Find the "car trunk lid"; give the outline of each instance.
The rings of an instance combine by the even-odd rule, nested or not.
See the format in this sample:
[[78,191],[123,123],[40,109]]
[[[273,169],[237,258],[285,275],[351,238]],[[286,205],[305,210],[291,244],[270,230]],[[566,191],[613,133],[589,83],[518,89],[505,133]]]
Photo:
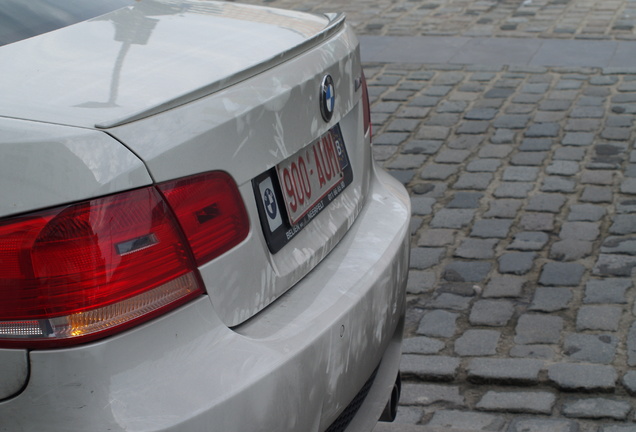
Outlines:
[[4,94],[0,108],[0,116],[87,127],[107,128],[150,116],[187,103],[241,81],[292,57],[325,39],[337,28],[336,21],[324,17],[225,2],[195,1],[178,5],[169,1],[145,0],[102,16],[0,48],[0,93]]

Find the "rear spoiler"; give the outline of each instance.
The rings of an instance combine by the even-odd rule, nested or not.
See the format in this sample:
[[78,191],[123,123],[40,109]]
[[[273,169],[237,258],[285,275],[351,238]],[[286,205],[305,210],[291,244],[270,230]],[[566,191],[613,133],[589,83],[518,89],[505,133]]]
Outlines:
[[94,126],[99,129],[106,129],[137,121],[191,102],[248,79],[265,70],[270,69],[288,60],[297,56],[328,39],[343,28],[345,23],[345,16],[342,12],[333,14],[324,14],[329,20],[328,25],[320,32],[301,43],[271,58],[250,67],[240,72],[177,97],[171,100],[145,109],[122,118],[98,123]]

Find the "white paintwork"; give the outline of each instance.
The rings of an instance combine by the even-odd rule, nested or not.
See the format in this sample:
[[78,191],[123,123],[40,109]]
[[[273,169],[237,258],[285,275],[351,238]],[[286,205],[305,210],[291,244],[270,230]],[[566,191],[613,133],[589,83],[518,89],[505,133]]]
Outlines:
[[222,2],[195,2],[181,6],[177,3],[145,0],[109,14],[46,34],[5,46],[0,48],[0,92],[3,96],[0,106],[0,116],[32,119],[41,121],[90,127],[99,124],[115,123],[159,107],[163,109],[203,96],[255,73],[253,69],[264,63],[274,61],[282,53],[305,42],[325,28],[328,18],[280,11]]
[[[114,338],[78,348],[31,353],[32,372],[29,385],[18,397],[0,403],[0,426],[11,432],[43,430],[50,432],[68,432],[94,430],[134,431],[303,432],[322,432],[335,418],[338,409],[356,393],[388,350],[376,380],[379,389],[369,395],[366,404],[377,408],[362,411],[359,428],[350,431],[368,431],[388,397],[387,383],[395,379],[405,304],[404,287],[408,270],[408,196],[394,179],[381,175],[372,181],[370,202],[362,211],[350,232],[318,267],[284,296],[247,324],[230,330],[218,319],[210,302],[203,298],[159,319]],[[322,274],[331,274],[332,283],[325,284]]]
[[[29,352],[30,372],[22,368],[0,405],[0,431],[117,431],[322,432],[331,424],[379,364],[377,379],[364,405],[347,432],[369,431],[382,410],[398,369],[409,253],[409,198],[402,185],[372,163],[369,137],[363,134],[361,92],[354,84],[361,74],[357,38],[334,16],[321,17],[211,1],[191,2],[182,7],[173,2],[144,0],[129,8],[83,23],[0,48],[0,92],[8,96],[0,101],[0,168],[12,177],[0,185],[2,217],[212,170],[227,170],[237,182],[249,215],[251,232],[242,244],[199,269],[208,294],[177,310],[117,336],[75,348]],[[353,170],[353,183],[303,231],[275,255],[269,254],[260,225],[251,180],[307,145],[335,124],[340,124]],[[333,76],[337,96],[334,117],[328,124],[321,119],[318,101],[319,85],[326,72]],[[0,377],[15,370],[24,351],[0,350]],[[122,51],[124,34],[139,39]],[[141,41],[140,20],[152,27]]]
[[150,184],[152,181],[142,161],[111,137],[100,131],[90,130],[0,117],[0,217],[6,216],[109,194]]
[[[350,30],[343,30],[334,38],[315,49],[244,82],[179,108],[112,129],[107,131],[126,144],[146,162],[151,174],[157,182],[221,168],[230,173],[239,185],[251,218],[252,232],[242,247],[236,248],[214,262],[200,269],[211,298],[223,322],[230,326],[238,325],[261,310],[285,292],[313,268],[339,241],[353,222],[365,199],[369,179],[370,147],[362,132],[362,116],[361,91],[354,92],[354,80],[362,74],[357,49],[357,40]],[[340,124],[353,169],[353,182],[336,202],[322,213],[283,250],[273,256],[268,253],[260,228],[251,179],[292,155],[311,142],[335,124]],[[322,121],[318,100],[320,82],[327,72],[333,75],[337,97],[334,117],[329,124]],[[320,123],[308,128],[307,118],[318,118]],[[250,262],[250,271],[246,271],[238,262]]]
[[[0,400],[7,398],[20,391],[25,384],[28,373],[28,356],[26,350],[22,350],[0,349],[0,360],[1,364],[0,369],[3,373],[0,373]],[[2,428],[2,421],[0,418],[0,428]]]

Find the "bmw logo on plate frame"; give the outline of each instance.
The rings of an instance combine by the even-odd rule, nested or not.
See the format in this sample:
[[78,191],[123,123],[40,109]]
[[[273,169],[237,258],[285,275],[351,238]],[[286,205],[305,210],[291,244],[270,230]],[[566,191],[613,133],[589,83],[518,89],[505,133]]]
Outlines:
[[333,116],[335,105],[335,89],[333,80],[331,75],[325,75],[322,81],[320,91],[320,107],[322,116],[325,122],[329,122]]

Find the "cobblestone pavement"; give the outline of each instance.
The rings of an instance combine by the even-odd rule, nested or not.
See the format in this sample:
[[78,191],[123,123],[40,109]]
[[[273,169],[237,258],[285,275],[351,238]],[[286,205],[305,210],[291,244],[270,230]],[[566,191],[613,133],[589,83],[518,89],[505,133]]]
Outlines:
[[[636,432],[636,341],[634,269],[636,265],[636,159],[634,121],[636,110],[636,69],[610,68],[377,63],[365,65],[372,105],[375,155],[411,192],[413,211],[409,303],[402,369],[405,380],[397,424],[455,428],[473,431],[535,432]],[[634,39],[635,0],[528,0],[524,1],[448,0],[356,0],[351,2],[282,0],[251,2],[304,10],[338,10],[347,12],[359,34],[547,37]]]
[[339,11],[345,12],[358,34],[400,36],[444,35],[525,37],[635,40],[636,0],[351,0],[347,1],[339,0],[238,0],[243,2],[312,12]]

